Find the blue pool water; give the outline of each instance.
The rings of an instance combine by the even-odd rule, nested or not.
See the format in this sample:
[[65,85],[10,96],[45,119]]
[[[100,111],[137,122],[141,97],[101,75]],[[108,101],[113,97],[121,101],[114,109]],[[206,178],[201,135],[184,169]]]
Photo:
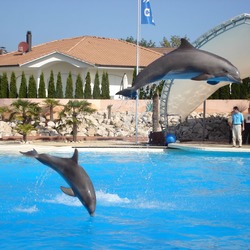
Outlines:
[[[237,155],[209,153],[195,153],[172,150],[151,153],[143,151],[127,152],[123,150],[118,152],[80,152],[79,163],[85,168],[92,180],[97,193],[97,209],[94,217],[90,217],[85,209],[77,199],[64,195],[58,187],[66,185],[64,180],[55,172],[34,159],[19,155],[6,156],[0,154],[0,243],[1,249],[200,249],[250,249],[250,170],[248,154],[242,155]],[[71,152],[54,154],[64,157],[70,157],[73,152],[73,148]]]

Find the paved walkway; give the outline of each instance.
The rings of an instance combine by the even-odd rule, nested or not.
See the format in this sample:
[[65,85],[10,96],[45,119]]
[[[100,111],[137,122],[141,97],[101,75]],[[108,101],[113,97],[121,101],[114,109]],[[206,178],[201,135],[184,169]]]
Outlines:
[[52,152],[67,151],[73,151],[73,148],[77,148],[80,150],[92,150],[96,151],[101,150],[120,150],[124,149],[129,150],[129,149],[133,150],[137,149],[148,150],[163,150],[167,148],[166,146],[150,146],[145,142],[139,142],[136,144],[135,142],[120,140],[99,140],[83,141],[75,143],[71,142],[67,142],[47,141],[46,142],[42,141],[34,140],[36,141],[26,143],[22,143],[18,141],[0,141],[0,153],[12,152],[13,153],[19,153],[19,151],[26,151],[31,150],[34,148],[40,152],[49,152],[54,153]]
[[175,149],[180,149],[190,151],[207,151],[226,152],[233,152],[231,153],[240,152],[249,152],[250,154],[250,145],[243,145],[240,149],[237,145],[237,147],[232,147],[232,145],[228,144],[217,143],[213,142],[190,142],[186,143],[172,143],[168,145],[168,148]]
[[34,148],[42,152],[49,152],[53,153],[53,151],[72,151],[73,148],[78,148],[84,150],[116,150],[120,149],[133,150],[138,149],[155,150],[176,149],[186,150],[191,151],[206,151],[229,152],[250,152],[250,145],[243,145],[241,148],[237,147],[233,148],[232,145],[220,143],[210,142],[195,142],[173,143],[169,144],[168,147],[164,146],[151,146],[144,142],[140,142],[136,144],[135,142],[121,140],[92,140],[90,141],[84,141],[76,143],[70,142],[58,142],[50,141],[46,142],[40,141],[35,141],[24,144],[17,141],[0,141],[0,153],[8,152],[19,153],[19,151],[24,151],[31,150]]

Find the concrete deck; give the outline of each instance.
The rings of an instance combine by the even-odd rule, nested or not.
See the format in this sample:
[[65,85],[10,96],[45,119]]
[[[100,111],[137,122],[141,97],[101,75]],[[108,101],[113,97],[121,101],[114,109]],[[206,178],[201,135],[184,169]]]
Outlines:
[[250,153],[250,145],[243,145],[240,149],[238,146],[234,147],[231,146],[233,145],[227,144],[216,143],[206,142],[190,142],[188,143],[172,143],[168,145],[168,148],[171,149],[179,149],[189,151],[213,151],[220,152],[239,153]]
[[18,141],[0,141],[0,153],[18,153],[21,151],[28,151],[34,148],[39,152],[44,153],[63,152],[73,152],[73,148],[77,148],[81,151],[111,151],[134,150],[138,150],[161,151],[166,149],[166,146],[150,146],[146,143],[140,142],[139,141],[137,145],[135,142],[111,140],[100,141],[100,140],[83,141],[75,143],[71,142],[64,142],[50,141],[46,142],[42,141],[37,141],[36,141],[25,143],[25,144]]
[[24,144],[18,141],[0,141],[0,153],[4,153],[8,152],[15,153],[19,153],[19,151],[26,151],[31,150],[34,148],[40,152],[46,152],[50,153],[57,152],[72,152],[74,148],[78,148],[81,151],[106,151],[137,150],[160,151],[168,149],[176,149],[195,152],[196,151],[212,151],[221,152],[238,153],[242,152],[246,153],[250,153],[250,145],[243,145],[241,148],[237,147],[234,148],[230,145],[225,143],[205,142],[194,142],[172,143],[167,146],[151,146],[144,142],[139,142],[137,145],[135,142],[111,140],[104,141],[96,140],[92,140],[90,141],[84,141],[76,143],[70,142],[64,142],[50,141],[46,142],[42,141],[35,141]]

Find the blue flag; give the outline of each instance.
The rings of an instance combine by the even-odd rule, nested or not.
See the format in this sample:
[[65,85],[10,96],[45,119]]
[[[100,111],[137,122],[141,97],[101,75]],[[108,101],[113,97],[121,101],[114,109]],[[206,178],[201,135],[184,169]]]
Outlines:
[[153,18],[150,4],[149,0],[141,0],[141,24],[151,24],[155,25],[154,19]]

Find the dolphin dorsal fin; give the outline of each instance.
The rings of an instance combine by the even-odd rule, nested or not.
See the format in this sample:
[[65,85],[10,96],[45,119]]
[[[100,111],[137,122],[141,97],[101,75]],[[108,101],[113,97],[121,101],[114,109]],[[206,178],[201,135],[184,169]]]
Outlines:
[[194,49],[194,48],[186,39],[182,38],[181,39],[181,45],[178,47],[181,49]]
[[76,148],[72,157],[72,159],[77,165],[78,163],[78,151]]

